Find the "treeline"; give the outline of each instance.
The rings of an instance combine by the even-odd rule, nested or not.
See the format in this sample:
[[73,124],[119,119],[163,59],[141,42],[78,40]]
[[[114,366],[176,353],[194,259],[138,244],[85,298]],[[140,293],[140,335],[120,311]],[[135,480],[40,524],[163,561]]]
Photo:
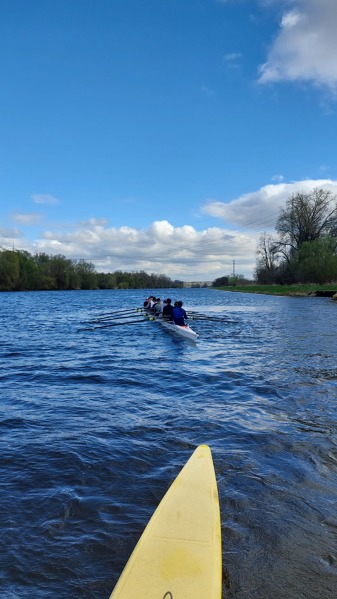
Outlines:
[[94,264],[82,260],[78,261],[69,259],[62,255],[51,256],[44,253],[37,253],[33,255],[26,251],[0,249],[0,291],[56,290],[99,289],[111,289],[162,288],[183,287],[183,281],[173,281],[165,275],[149,274],[143,271],[137,272],[128,272],[116,271],[112,273],[97,273]]
[[212,282],[212,287],[219,288],[217,287],[232,286],[242,286],[249,285],[254,281],[252,281],[248,279],[243,275],[237,274],[239,275],[229,275],[220,277],[216,279]]
[[287,200],[285,208],[281,210],[276,225],[276,235],[272,236],[265,233],[261,236],[257,252],[256,279],[259,284],[275,284],[312,283],[324,284],[337,282],[337,198],[329,191],[317,188],[311,193],[298,193],[293,195]]

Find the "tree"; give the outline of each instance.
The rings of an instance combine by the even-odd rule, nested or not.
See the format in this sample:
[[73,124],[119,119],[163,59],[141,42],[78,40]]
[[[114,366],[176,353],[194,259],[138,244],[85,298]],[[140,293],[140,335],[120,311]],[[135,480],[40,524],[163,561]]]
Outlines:
[[228,286],[229,284],[229,278],[228,276],[224,276],[216,279],[212,282],[212,287]]
[[276,225],[276,230],[280,236],[277,248],[282,253],[286,260],[289,260],[292,254],[300,249],[303,243],[311,242],[323,236],[337,237],[337,198],[329,191],[319,188],[315,188],[312,193],[296,193],[289,198],[286,203],[286,208],[282,210]]
[[276,226],[277,238],[264,234],[260,239],[257,251],[256,277],[259,283],[264,284],[272,283],[287,284],[298,282],[316,282],[321,283],[336,280],[337,220],[337,197],[327,190],[316,188],[310,193],[296,193],[287,200],[285,208],[281,210]]
[[77,261],[69,259],[62,255],[49,256],[44,253],[37,253],[33,256],[23,250],[10,250],[0,249],[0,291],[37,290],[98,289],[161,288],[183,286],[182,282],[172,282],[170,278],[165,275],[149,274],[144,271],[136,272],[128,272],[116,271],[112,273],[97,273],[94,264],[83,260]]
[[50,271],[50,275],[53,279],[55,284],[55,288],[59,290],[65,290],[71,288],[71,281],[74,270],[73,262],[69,259],[62,255],[56,255],[51,257],[49,263]]
[[157,287],[164,288],[170,288],[172,284],[172,283],[169,277],[165,275],[157,275]]
[[336,239],[331,237],[324,237],[310,242],[304,242],[299,250],[294,256],[291,261],[292,269],[297,280],[304,283],[312,282],[316,282],[320,284],[328,283],[337,280],[337,267],[336,244]]
[[76,264],[75,270],[77,277],[77,286],[83,289],[97,289],[97,279],[94,264],[87,262],[81,259],[77,265]]
[[248,284],[251,282],[242,274],[236,274],[234,275],[229,275],[229,286],[243,286]]
[[260,238],[257,251],[257,264],[255,274],[257,281],[262,284],[274,283],[277,272],[279,258],[278,245],[271,235],[264,233]]
[[20,270],[19,258],[16,252],[11,250],[2,250],[0,253],[0,291],[11,291],[15,289],[19,280]]
[[110,273],[97,273],[97,284],[100,290],[101,289],[116,289],[117,285],[116,281],[116,277],[114,274]]
[[16,286],[17,290],[34,290],[38,289],[38,269],[35,261],[32,255],[28,252],[24,250],[18,250],[16,251],[19,261],[19,269],[20,269],[18,281]]
[[37,285],[36,289],[43,290],[52,290],[56,289],[56,282],[54,278],[51,273],[51,257],[42,251],[41,253],[36,253],[34,257],[34,261],[37,267]]

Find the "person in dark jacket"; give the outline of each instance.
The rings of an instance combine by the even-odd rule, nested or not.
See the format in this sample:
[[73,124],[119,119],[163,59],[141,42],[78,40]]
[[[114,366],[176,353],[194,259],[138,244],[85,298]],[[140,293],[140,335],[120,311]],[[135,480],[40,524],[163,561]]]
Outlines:
[[173,307],[171,304],[171,299],[169,298],[164,301],[163,316],[166,320],[171,321],[173,321]]

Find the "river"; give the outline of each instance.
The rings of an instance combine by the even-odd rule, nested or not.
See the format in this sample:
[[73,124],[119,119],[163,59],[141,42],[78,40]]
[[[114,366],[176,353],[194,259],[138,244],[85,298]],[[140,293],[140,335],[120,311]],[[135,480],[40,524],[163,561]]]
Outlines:
[[207,289],[160,290],[160,295],[183,300],[186,307],[217,318],[191,321],[199,336],[197,344],[174,336],[154,322],[91,329],[94,319],[124,308],[141,306],[146,292],[140,290],[0,293],[0,371],[1,392],[0,443],[0,505],[1,512],[0,599],[52,598],[65,599],[107,599],[146,523],[169,486],[197,445],[207,443],[212,450],[219,492],[223,542],[223,597],[233,599],[337,599],[337,368],[336,353],[337,303],[327,298],[297,298],[228,293]]

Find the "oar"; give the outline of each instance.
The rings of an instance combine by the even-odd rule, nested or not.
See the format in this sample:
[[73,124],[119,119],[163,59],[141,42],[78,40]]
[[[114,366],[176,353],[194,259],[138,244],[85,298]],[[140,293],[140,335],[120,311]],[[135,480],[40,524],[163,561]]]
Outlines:
[[130,313],[122,315],[112,316],[100,319],[97,319],[91,322],[104,322],[110,320],[114,320],[127,319],[131,317],[132,316],[142,317],[143,316],[148,316],[146,315],[148,314],[139,312],[140,313]]
[[130,308],[132,307],[124,309],[118,310],[114,310],[113,314],[114,313],[122,313],[126,312],[133,311],[140,309],[144,309],[142,308],[138,308],[140,307]]
[[194,315],[189,315],[188,318],[192,320],[203,321],[208,321],[217,322],[226,321],[227,323],[227,318],[221,317],[210,316],[202,315],[198,315],[192,314]]
[[117,318],[123,318],[123,317],[127,318],[131,316],[132,315],[138,315],[138,309],[134,309],[126,311],[122,314],[120,312],[110,313],[109,315],[103,316],[98,316],[95,318],[89,320],[83,321],[83,323],[92,322],[102,322],[106,320],[109,320]]
[[[188,310],[188,314],[192,316],[208,317],[211,318],[217,318],[217,315],[213,314],[202,313],[197,311],[190,310],[189,312]],[[219,314],[220,317],[224,315],[223,314]]]
[[140,310],[139,308],[132,308],[134,309],[130,309],[121,311],[117,311],[113,312],[100,316],[98,316],[94,319],[95,321],[100,320],[109,319],[114,317],[115,316],[123,315],[136,312]]
[[144,322],[149,322],[149,320],[155,320],[154,318],[150,318],[148,319],[131,321],[119,323],[114,323],[103,325],[91,327],[81,328],[83,329],[78,329],[78,331],[93,330],[108,328],[116,326],[123,326],[131,324],[138,324]]
[[188,316],[194,318],[200,318],[215,319],[222,318],[221,316],[209,315],[205,314],[201,314],[189,313]]

